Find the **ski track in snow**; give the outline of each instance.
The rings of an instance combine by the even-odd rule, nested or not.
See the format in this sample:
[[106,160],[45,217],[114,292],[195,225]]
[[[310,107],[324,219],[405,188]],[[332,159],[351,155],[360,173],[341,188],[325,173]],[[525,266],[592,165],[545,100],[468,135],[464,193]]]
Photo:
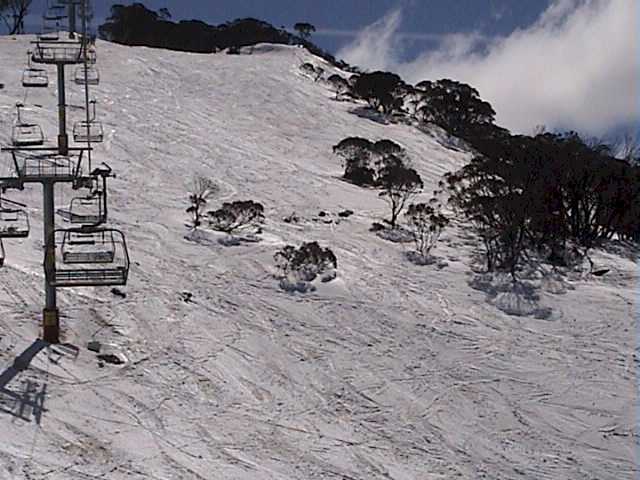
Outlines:
[[[292,47],[257,47],[252,55],[199,55],[97,43],[101,84],[93,91],[107,139],[95,149],[94,162],[107,161],[118,175],[110,183],[110,222],[126,231],[133,263],[125,299],[112,296],[107,289],[71,289],[59,293],[65,342],[81,348],[76,358],[67,347],[47,347],[0,389],[0,479],[397,479],[633,479],[637,473],[635,326],[637,273],[633,260],[604,254],[596,258],[612,267],[612,273],[598,279],[546,279],[536,283],[536,296],[489,290],[486,277],[472,272],[473,245],[459,227],[449,229],[434,252],[446,265],[415,266],[404,257],[410,246],[383,241],[367,229],[387,213],[375,191],[363,190],[337,179],[342,167],[330,148],[347,136],[394,140],[406,147],[430,194],[443,173],[461,166],[470,157],[462,151],[447,149],[434,132],[423,133],[408,125],[382,125],[349,112],[357,105],[335,101],[327,86],[301,75],[297,67],[306,60],[332,69],[303,50]],[[40,188],[30,187],[10,197],[29,204],[33,234],[25,241],[6,242],[7,266],[0,270],[0,378],[8,378],[14,360],[38,335],[43,296]],[[220,180],[223,192],[212,204],[232,199],[253,199],[265,204],[267,219],[263,242],[228,247],[185,240],[187,186],[196,171]],[[279,245],[315,239],[337,252],[339,278],[309,294],[290,294],[279,289],[271,257]],[[0,61],[5,89],[0,91],[0,143],[8,143],[14,103],[25,95],[19,82],[30,37],[0,37]],[[55,137],[56,88],[29,91],[25,117],[40,122],[49,138]],[[85,343],[93,338],[115,346],[129,359],[125,365],[100,367]],[[321,209],[335,214],[346,207],[356,211],[352,217],[332,225],[311,221]],[[69,104],[82,104],[81,90],[71,84]],[[295,211],[303,220],[299,225],[282,223],[281,218]],[[59,207],[70,200],[74,192],[58,189]],[[194,293],[192,304],[181,300],[182,290]],[[72,122],[83,114],[70,110]]]

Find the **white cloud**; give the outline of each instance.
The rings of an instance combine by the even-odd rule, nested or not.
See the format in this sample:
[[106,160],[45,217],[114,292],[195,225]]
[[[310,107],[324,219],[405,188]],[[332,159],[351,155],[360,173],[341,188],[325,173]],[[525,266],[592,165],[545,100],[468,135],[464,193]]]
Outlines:
[[571,128],[592,134],[601,134],[621,125],[640,124],[639,84],[640,80],[640,54],[638,46],[638,3],[634,0],[555,0],[532,26],[512,32],[507,37],[488,40],[476,34],[458,34],[444,37],[436,51],[426,51],[410,62],[403,62],[399,43],[402,12],[397,9],[367,28],[338,55],[353,64],[370,69],[386,69],[398,72],[409,82],[449,77],[470,84],[479,90],[482,97],[491,102],[497,112],[498,123],[518,132],[530,133],[535,125],[544,124],[551,128]]
[[401,49],[399,28],[402,20],[402,13],[401,9],[392,11],[380,20],[367,27],[358,34],[354,41],[338,53],[338,58],[343,58],[354,65],[358,65],[371,70],[388,69],[390,64],[396,63],[392,60],[400,54],[399,49]]

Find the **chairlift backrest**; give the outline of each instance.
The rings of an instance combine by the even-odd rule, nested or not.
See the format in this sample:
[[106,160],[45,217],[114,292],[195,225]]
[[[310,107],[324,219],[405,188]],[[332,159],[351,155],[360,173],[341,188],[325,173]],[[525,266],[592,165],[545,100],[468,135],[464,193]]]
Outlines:
[[0,209],[0,221],[7,222],[14,222],[18,221],[19,217],[18,212],[19,214],[19,211],[14,209]]
[[97,121],[91,121],[88,123],[84,120],[75,123],[73,129],[73,137],[75,142],[84,142],[99,143],[104,141],[104,131],[101,122]]
[[98,85],[100,81],[100,77],[98,69],[92,65],[87,65],[86,70],[86,77],[85,74],[85,66],[81,65],[76,68],[74,76],[74,82],[78,85]]
[[69,230],[64,232],[61,248],[62,258],[63,263],[68,264],[102,264],[114,262],[117,250],[116,242],[113,236],[113,231],[109,229],[101,229],[92,227],[87,234],[82,229],[75,231]]
[[12,143],[16,146],[36,146],[44,144],[44,135],[42,130],[38,124],[23,122],[21,115],[21,110],[24,106],[23,104],[18,102],[16,105],[16,118],[12,132]]
[[49,82],[48,77],[48,73],[46,69],[41,68],[37,68],[32,65],[31,58],[31,52],[27,52],[28,54],[28,60],[27,67],[23,73],[22,82],[24,87],[47,87]]
[[104,133],[102,123],[96,120],[96,101],[92,99],[89,103],[90,107],[90,111],[88,113],[88,121],[86,120],[75,122],[73,130],[74,141],[79,142],[84,142],[99,143],[103,141],[104,137]]
[[80,198],[79,203],[84,206],[93,206],[98,204],[99,198],[93,196],[89,196],[89,197]]

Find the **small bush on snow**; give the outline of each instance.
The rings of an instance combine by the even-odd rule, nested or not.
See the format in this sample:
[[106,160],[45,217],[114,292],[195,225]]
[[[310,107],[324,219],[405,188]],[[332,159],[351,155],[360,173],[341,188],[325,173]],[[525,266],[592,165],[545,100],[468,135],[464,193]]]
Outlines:
[[328,248],[323,248],[316,242],[305,242],[298,248],[291,245],[285,246],[274,255],[274,259],[278,268],[282,273],[284,277],[292,276],[296,281],[309,282],[314,280],[318,275],[327,274],[329,279],[337,266],[337,259],[334,253]]
[[423,203],[419,203],[410,205],[405,215],[408,221],[408,226],[413,236],[416,247],[416,252],[424,259],[428,256],[436,244],[442,232],[450,221],[440,212],[438,207]]
[[207,213],[210,227],[216,230],[231,234],[234,231],[242,228],[251,227],[258,229],[260,225],[264,220],[264,208],[260,203],[250,200],[245,201],[237,201],[224,203],[221,208]]

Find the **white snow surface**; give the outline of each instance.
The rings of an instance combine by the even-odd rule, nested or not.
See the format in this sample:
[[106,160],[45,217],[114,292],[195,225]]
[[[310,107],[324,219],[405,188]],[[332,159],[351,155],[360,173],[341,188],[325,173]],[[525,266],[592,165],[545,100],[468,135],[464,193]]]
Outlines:
[[[535,275],[514,288],[507,279],[481,274],[474,261],[480,245],[461,224],[448,229],[434,252],[438,262],[418,266],[405,258],[412,245],[384,241],[368,229],[386,215],[386,204],[373,192],[340,181],[341,164],[330,148],[347,136],[394,140],[406,148],[425,183],[426,200],[443,173],[465,164],[470,154],[448,147],[443,135],[402,124],[383,124],[353,113],[359,104],[335,101],[329,87],[304,76],[298,66],[306,61],[334,70],[301,48],[262,45],[250,55],[192,54],[97,43],[101,84],[93,90],[107,140],[96,147],[94,162],[108,162],[118,175],[110,183],[110,222],[126,232],[133,264],[124,300],[105,289],[72,289],[59,292],[64,342],[77,348],[50,346],[39,351],[26,370],[13,367],[13,361],[39,337],[43,295],[41,189],[33,185],[9,197],[29,204],[33,231],[26,241],[5,241],[8,262],[0,272],[0,479],[394,479],[561,479],[616,480],[636,478],[636,417],[636,307],[638,274],[634,256],[623,250],[595,255],[597,263],[612,270],[600,278],[577,275]],[[219,180],[223,190],[208,206],[235,199],[252,199],[265,204],[267,220],[261,242],[219,243],[220,236],[205,231],[187,240],[188,185],[195,172]],[[281,290],[272,257],[278,247],[314,240],[333,249],[338,259],[338,278],[306,294]],[[31,37],[0,37],[0,143],[8,144],[15,102],[25,98],[20,79]],[[56,86],[27,92],[25,117],[41,123],[49,139],[56,138]],[[85,348],[90,340],[100,341],[127,363],[100,366],[96,354]],[[82,119],[83,96],[80,87],[69,84],[70,122]],[[356,214],[334,225],[314,220],[321,209],[334,214],[347,207]],[[74,192],[57,187],[57,207],[64,207]],[[286,224],[281,219],[295,211],[303,219],[299,224]],[[182,291],[193,292],[193,303],[182,301]]]

